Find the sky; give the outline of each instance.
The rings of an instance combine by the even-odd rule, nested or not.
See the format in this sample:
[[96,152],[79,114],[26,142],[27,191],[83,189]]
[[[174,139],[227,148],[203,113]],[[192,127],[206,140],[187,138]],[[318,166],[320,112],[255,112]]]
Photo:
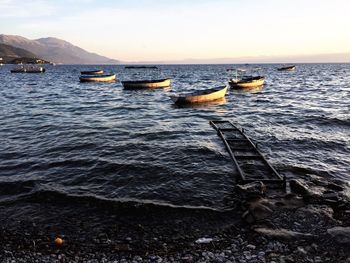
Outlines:
[[206,59],[241,58],[288,57],[309,55],[350,53],[350,0],[344,0],[150,0],[62,0],[58,1],[30,0],[0,0],[0,34],[20,35],[32,39],[44,37],[57,37],[92,52],[123,61],[172,61],[190,59]]

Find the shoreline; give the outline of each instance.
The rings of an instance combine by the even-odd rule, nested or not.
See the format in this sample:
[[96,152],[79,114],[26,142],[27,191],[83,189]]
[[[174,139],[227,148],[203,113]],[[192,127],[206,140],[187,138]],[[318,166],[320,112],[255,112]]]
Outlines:
[[[234,205],[232,211],[220,212],[211,210],[164,207],[149,205],[120,206],[112,203],[102,206],[87,199],[78,203],[67,203],[63,200],[53,200],[48,197],[39,200],[29,199],[19,204],[15,202],[0,205],[1,262],[248,262],[350,262],[349,239],[350,209],[349,200],[342,194],[344,187],[330,182],[321,186],[311,182],[297,180],[290,185],[294,193],[286,194],[273,191],[258,183],[247,185],[243,187],[237,186],[233,195]],[[65,240],[62,246],[55,245],[54,241],[57,236]],[[316,188],[324,187],[326,194],[320,195],[312,190]]]

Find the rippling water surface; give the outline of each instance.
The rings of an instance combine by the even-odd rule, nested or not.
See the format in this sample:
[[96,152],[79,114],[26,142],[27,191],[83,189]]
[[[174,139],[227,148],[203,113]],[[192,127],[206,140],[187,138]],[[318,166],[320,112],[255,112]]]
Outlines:
[[[9,66],[0,67],[0,201],[19,200],[38,193],[48,191],[69,196],[89,196],[100,199],[149,201],[179,205],[204,206],[216,208],[224,208],[233,186],[235,171],[222,143],[208,123],[212,119],[223,119],[230,120],[246,129],[248,135],[260,144],[261,150],[282,175],[291,176],[314,174],[324,177],[334,177],[348,182],[350,177],[350,64],[299,64],[295,72],[276,72],[277,65],[259,65],[261,74],[266,75],[266,84],[261,90],[241,91],[231,90],[224,101],[193,107],[180,108],[173,105],[169,96],[178,93],[226,84],[229,76],[225,69],[233,65],[161,65],[160,70],[126,69],[122,66],[48,66],[45,74],[11,74]],[[144,90],[124,90],[120,82],[112,83],[78,83],[80,71],[96,68],[116,72],[119,80],[127,80],[160,77],[172,77],[172,84],[170,89]],[[247,68],[257,67],[249,64]]]

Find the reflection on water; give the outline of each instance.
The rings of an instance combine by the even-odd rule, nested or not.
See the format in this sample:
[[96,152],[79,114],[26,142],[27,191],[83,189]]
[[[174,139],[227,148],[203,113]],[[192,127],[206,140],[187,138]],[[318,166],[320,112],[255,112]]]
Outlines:
[[218,106],[223,105],[227,103],[227,99],[225,97],[212,101],[203,102],[199,103],[195,103],[179,104],[174,104],[173,107],[176,108],[204,108]]

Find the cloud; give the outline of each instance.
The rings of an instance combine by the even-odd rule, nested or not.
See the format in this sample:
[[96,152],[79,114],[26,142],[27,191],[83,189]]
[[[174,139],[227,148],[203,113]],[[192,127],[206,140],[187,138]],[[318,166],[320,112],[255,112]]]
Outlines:
[[39,0],[24,1],[12,0],[0,0],[0,18],[19,18],[17,19],[25,18],[29,18],[48,17],[55,13],[56,7],[52,4],[47,1]]

